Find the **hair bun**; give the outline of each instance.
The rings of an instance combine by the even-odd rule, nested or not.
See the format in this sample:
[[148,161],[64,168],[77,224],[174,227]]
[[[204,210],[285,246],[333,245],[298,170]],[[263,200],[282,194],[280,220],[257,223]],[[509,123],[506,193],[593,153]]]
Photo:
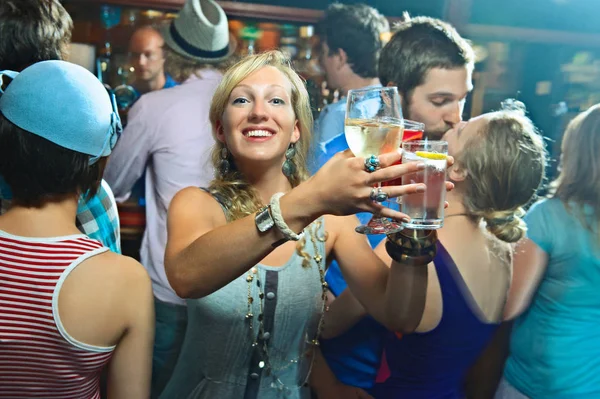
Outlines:
[[509,111],[518,113],[524,116],[526,115],[526,107],[524,103],[515,99],[509,98],[501,102],[501,110],[505,111]]
[[487,229],[498,238],[503,241],[511,243],[516,242],[523,238],[526,232],[526,224],[521,218],[525,213],[522,208],[514,210],[494,212],[487,213],[482,215],[487,225]]

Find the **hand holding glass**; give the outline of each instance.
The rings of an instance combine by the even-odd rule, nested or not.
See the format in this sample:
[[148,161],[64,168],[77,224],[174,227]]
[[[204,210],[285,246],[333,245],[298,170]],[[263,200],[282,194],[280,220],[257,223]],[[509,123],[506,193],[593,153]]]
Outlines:
[[[401,107],[400,98],[396,87],[380,87],[366,89],[350,90],[348,94],[345,124],[345,136],[350,149],[355,156],[366,158],[398,150],[402,140],[404,130]],[[365,234],[388,234],[401,230],[404,225],[374,215],[367,225],[358,226],[355,231]],[[380,183],[377,188],[381,187]]]

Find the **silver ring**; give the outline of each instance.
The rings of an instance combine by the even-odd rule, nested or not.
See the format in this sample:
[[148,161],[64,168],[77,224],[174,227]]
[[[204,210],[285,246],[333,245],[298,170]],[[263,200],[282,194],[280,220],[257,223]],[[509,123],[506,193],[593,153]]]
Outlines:
[[376,155],[371,155],[370,157],[366,158],[364,162],[365,170],[370,173],[374,172],[376,170],[380,167],[380,162]]
[[389,195],[384,191],[380,188],[373,188],[371,191],[370,195],[370,199],[375,202],[379,202],[381,203],[386,201],[389,199]]

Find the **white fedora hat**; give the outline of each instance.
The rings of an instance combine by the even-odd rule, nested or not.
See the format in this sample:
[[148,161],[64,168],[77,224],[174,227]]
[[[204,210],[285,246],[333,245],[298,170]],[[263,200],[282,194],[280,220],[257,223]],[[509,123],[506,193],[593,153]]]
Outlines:
[[166,45],[177,53],[188,58],[202,62],[213,63],[221,62],[231,56],[235,50],[236,40],[229,34],[228,21],[224,11],[214,0],[187,0],[177,17],[162,31]]

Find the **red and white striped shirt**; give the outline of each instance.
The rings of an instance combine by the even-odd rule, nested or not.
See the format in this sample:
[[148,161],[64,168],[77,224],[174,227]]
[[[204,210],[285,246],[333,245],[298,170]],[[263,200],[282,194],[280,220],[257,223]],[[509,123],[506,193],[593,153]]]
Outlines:
[[35,238],[19,237],[0,231],[0,398],[70,398],[93,399],[100,398],[99,383],[101,370],[111,358],[114,347],[98,347],[79,342],[65,331],[58,313],[58,296],[64,280],[83,260],[107,250],[99,242],[82,235],[53,238]]

